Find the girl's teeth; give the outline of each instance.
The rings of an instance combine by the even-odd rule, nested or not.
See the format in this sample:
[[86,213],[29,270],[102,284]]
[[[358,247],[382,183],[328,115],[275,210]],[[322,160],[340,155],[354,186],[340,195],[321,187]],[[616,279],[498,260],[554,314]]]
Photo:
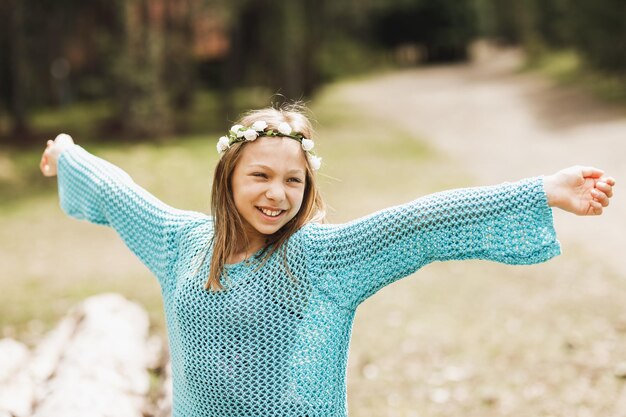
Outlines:
[[272,217],[275,217],[281,213],[281,211],[272,211],[261,208],[260,210],[265,214]]

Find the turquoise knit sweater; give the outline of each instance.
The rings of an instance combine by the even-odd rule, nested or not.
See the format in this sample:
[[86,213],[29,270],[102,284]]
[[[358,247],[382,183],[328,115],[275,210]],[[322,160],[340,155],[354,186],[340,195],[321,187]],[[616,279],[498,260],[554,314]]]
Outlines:
[[[402,205],[394,206],[344,224],[307,224],[289,238],[284,251],[278,251],[258,270],[258,259],[226,266],[225,291],[213,293],[204,289],[211,255],[212,218],[202,213],[175,209],[163,203],[135,184],[124,171],[76,145],[61,153],[58,163],[58,182],[61,208],[70,216],[114,228],[130,249],[155,275],[161,287],[167,323],[173,374],[173,417],[339,417],[347,415],[346,372],[348,349],[354,315],[359,304],[382,288],[434,261],[469,259],[482,259],[511,264],[533,264],[545,261],[559,254],[561,249],[554,230],[551,208],[547,205],[542,176],[493,186],[458,189],[432,194]],[[284,270],[285,255],[293,278]]]

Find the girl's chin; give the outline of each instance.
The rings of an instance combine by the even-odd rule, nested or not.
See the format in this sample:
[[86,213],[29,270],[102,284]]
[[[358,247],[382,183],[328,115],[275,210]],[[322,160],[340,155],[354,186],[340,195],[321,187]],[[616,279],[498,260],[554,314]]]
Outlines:
[[259,221],[255,221],[254,223],[249,223],[248,230],[253,230],[253,231],[262,235],[270,235],[276,232],[282,227],[282,223],[280,224],[267,224],[263,222]]
[[258,223],[253,226],[256,232],[264,236],[264,237],[268,237],[274,234],[280,230],[285,224],[281,222],[281,223],[273,225],[264,224],[260,224]]

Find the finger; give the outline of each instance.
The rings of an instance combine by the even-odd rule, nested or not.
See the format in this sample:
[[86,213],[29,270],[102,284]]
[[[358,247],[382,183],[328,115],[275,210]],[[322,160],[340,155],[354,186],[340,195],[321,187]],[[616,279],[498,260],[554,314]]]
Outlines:
[[44,155],[41,160],[40,165],[40,167],[41,171],[45,173],[49,171],[50,167],[48,158]]
[[601,177],[604,173],[604,171],[600,169],[593,167],[583,167],[582,170],[583,177],[587,178],[591,177],[592,178],[597,178]]
[[613,195],[613,193],[612,186],[606,183],[602,182],[597,182],[596,185],[596,189],[601,191],[604,192],[610,199]]
[[615,180],[613,177],[603,176],[597,181],[606,183],[612,186],[616,185],[615,184]]
[[41,165],[40,163],[40,169],[42,173],[46,176],[49,174],[50,170],[50,165],[46,163],[42,163]]
[[597,215],[603,214],[602,213],[603,209],[601,204],[599,202],[595,201],[592,200],[590,203],[592,210],[592,214]]
[[599,202],[603,207],[607,207],[609,204],[609,200],[608,196],[604,193],[596,189],[592,189],[591,193],[595,201]]

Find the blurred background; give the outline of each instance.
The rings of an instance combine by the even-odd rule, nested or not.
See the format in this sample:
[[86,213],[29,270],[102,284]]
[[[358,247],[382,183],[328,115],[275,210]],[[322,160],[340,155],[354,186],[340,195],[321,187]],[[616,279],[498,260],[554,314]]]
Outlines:
[[617,179],[616,196],[602,217],[580,218],[554,210],[555,223],[564,254],[542,265],[515,267],[480,261],[449,262],[427,266],[413,277],[388,286],[358,309],[348,370],[350,414],[356,416],[626,416],[626,283],[626,261],[623,257],[626,203],[619,187],[626,177],[626,29],[624,0],[212,0],[41,1],[2,0],[0,8],[0,337],[15,338],[33,348],[73,305],[91,295],[114,290],[143,305],[150,314],[152,333],[166,340],[159,285],[111,230],[66,218],[59,208],[54,179],[42,178],[37,165],[46,141],[64,131],[93,153],[123,168],[141,186],[174,207],[208,212],[211,177],[217,158],[215,143],[244,110],[292,100],[304,100],[311,110],[317,132],[316,148],[323,159],[320,181],[332,222],[342,222],[443,189],[490,184],[553,172],[574,164],[596,165]]
[[[626,29],[623,24],[625,8],[622,0],[527,0],[515,2],[508,0],[353,0],[235,1],[183,0],[81,1],[64,0],[52,2],[5,0],[0,7],[0,134],[4,144],[23,146],[56,133],[50,110],[73,109],[79,113],[63,121],[62,126],[83,136],[110,138],[148,138],[176,133],[201,132],[227,126],[226,120],[234,118],[255,99],[254,91],[265,104],[269,93],[279,93],[289,99],[309,98],[324,85],[340,78],[391,67],[466,61],[471,41],[485,37],[503,45],[520,45],[527,53],[531,65],[558,56],[571,75],[587,69],[616,83],[605,94],[623,98],[624,68],[626,64]],[[203,109],[200,120],[193,118],[193,108]]]

